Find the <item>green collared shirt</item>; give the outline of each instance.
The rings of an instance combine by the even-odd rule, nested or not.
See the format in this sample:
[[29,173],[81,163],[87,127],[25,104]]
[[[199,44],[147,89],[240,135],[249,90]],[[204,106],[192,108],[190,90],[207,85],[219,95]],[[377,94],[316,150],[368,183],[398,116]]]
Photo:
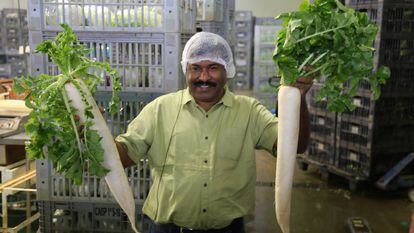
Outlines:
[[229,224],[233,219],[244,216],[254,210],[256,170],[254,149],[264,149],[271,151],[277,136],[277,119],[266,108],[253,98],[235,95],[227,89],[221,101],[215,105],[207,112],[197,105],[187,89],[160,97],[148,104],[130,124],[126,133],[117,137],[116,140],[125,144],[129,155],[136,162],[147,156],[151,169],[153,184],[143,208],[143,212],[158,223],[173,223],[180,226],[197,229],[222,228]]

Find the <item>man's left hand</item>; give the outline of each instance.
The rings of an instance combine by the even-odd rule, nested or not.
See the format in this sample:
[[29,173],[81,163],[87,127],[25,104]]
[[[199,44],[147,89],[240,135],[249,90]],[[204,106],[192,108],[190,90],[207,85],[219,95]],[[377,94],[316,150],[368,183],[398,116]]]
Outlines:
[[305,96],[306,94],[312,86],[313,82],[313,78],[311,77],[299,77],[296,82],[296,83],[289,85],[295,87],[299,89],[302,96]]

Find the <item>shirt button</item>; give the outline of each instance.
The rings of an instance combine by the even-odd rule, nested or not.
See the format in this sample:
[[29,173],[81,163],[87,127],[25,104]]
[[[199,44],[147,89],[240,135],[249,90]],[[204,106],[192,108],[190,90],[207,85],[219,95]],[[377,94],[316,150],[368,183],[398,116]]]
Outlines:
[[207,164],[209,162],[207,160],[203,160],[205,161],[203,162]]
[[207,113],[206,118],[208,118],[208,114]]
[[205,213],[206,211],[207,213],[207,209],[206,209],[201,210]]
[[208,137],[208,136],[206,136],[205,138],[207,141]]
[[204,187],[207,187],[207,183],[204,183]]

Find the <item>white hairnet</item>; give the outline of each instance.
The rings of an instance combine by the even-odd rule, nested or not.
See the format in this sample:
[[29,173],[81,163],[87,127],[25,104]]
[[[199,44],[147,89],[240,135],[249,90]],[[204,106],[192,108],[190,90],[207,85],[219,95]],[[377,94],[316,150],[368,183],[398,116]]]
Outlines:
[[226,40],[220,36],[216,34],[208,32],[198,32],[189,39],[184,48],[182,55],[182,59],[181,63],[184,74],[186,74],[187,66],[189,64],[208,60],[223,65],[225,69],[227,74],[227,78],[233,78],[235,74],[235,69],[232,52],[230,47]]

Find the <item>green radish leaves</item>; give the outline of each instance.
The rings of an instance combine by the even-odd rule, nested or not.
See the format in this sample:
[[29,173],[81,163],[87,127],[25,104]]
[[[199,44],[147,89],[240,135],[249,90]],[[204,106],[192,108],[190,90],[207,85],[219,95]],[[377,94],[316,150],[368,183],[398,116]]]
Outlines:
[[[25,128],[30,137],[30,141],[26,145],[26,150],[29,157],[34,158],[44,159],[46,151],[57,172],[64,173],[66,177],[78,184],[82,183],[83,172],[86,167],[90,174],[102,177],[109,171],[102,164],[104,157],[104,152],[100,143],[101,139],[96,130],[92,130],[93,120],[92,107],[87,100],[87,96],[80,86],[84,83],[92,94],[96,91],[97,85],[103,81],[103,77],[97,73],[99,71],[112,79],[112,100],[110,106],[110,113],[118,112],[119,98],[117,94],[121,88],[120,79],[115,70],[111,69],[109,64],[96,61],[89,59],[90,51],[77,41],[77,37],[68,25],[62,24],[64,30],[56,36],[54,40],[46,40],[37,47],[36,52],[46,53],[60,71],[59,75],[42,74],[35,77],[29,76],[15,79],[14,90],[18,93],[27,93],[26,104],[32,110]],[[69,100],[64,85],[69,81],[80,91],[85,107],[84,113],[86,118],[83,131],[78,132],[80,122],[75,120],[78,110],[72,107]]]
[[[317,96],[317,100],[328,99],[328,110],[340,112],[354,109],[351,98],[356,95],[360,84],[364,82],[369,83],[375,99],[380,97],[380,85],[384,84],[391,74],[387,67],[381,67],[373,73],[373,56],[374,48],[372,48],[378,29],[376,25],[370,21],[366,14],[357,12],[345,6],[337,0],[315,0],[313,4],[309,4],[307,0],[304,0],[300,6],[300,11],[280,14],[276,19],[282,20],[283,29],[278,34],[273,58],[276,66],[278,74],[281,78],[281,85],[287,85],[295,83],[299,76],[314,77],[318,79],[324,78],[323,86]],[[312,71],[305,71],[304,67],[310,67]]]

